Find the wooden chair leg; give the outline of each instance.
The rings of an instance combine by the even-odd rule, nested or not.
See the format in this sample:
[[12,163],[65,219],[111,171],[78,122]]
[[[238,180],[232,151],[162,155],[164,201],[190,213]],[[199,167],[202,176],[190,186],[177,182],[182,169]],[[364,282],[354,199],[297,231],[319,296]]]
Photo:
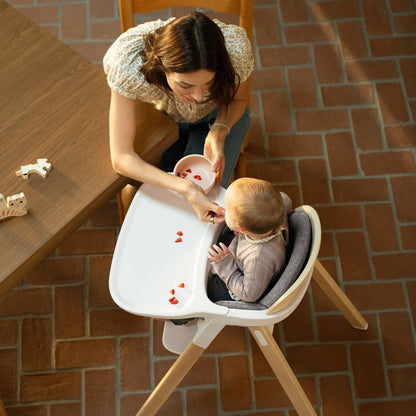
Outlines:
[[249,327],[249,329],[276,376],[297,412],[301,416],[316,416],[316,412],[305,393],[276,342],[266,325],[261,327]]
[[240,153],[236,166],[234,170],[234,179],[238,179],[246,176],[246,156],[243,150],[242,153]]
[[312,276],[316,282],[327,295],[334,304],[342,313],[354,328],[365,330],[369,327],[367,322],[334,280],[324,267],[319,260],[316,260],[314,272]]
[[205,348],[198,346],[191,342],[188,346],[178,358],[157,386],[139,411],[135,416],[153,416],[160,408],[196,362],[205,350]]
[[247,160],[246,156],[245,151],[248,146],[248,132],[245,138],[244,142],[240,151],[239,157],[233,173],[233,180],[235,180],[246,176],[246,172]]
[[7,416],[5,408],[3,403],[0,397],[0,416]]
[[132,185],[126,185],[117,195],[118,208],[120,221],[120,224],[122,224],[124,220],[127,213],[129,207],[138,188]]

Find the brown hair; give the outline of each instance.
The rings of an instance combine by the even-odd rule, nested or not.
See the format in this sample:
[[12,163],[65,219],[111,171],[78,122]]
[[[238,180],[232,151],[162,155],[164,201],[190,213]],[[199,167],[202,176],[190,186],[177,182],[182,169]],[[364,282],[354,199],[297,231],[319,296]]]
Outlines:
[[285,212],[282,196],[270,182],[252,178],[241,178],[232,182],[228,189],[232,189],[233,195],[233,205],[232,210],[236,221],[249,232],[257,234],[264,234],[273,230],[278,231],[287,227]]
[[142,55],[144,62],[140,70],[144,75],[147,82],[156,85],[165,90],[168,94],[172,93],[166,79],[165,72],[188,73],[204,69],[215,73],[214,83],[210,89],[210,94],[207,100],[212,100],[218,104],[226,106],[232,102],[238,88],[239,78],[235,72],[226,49],[224,37],[220,29],[213,21],[203,14],[198,12],[193,12],[185,16],[177,19],[144,37],[145,45]]

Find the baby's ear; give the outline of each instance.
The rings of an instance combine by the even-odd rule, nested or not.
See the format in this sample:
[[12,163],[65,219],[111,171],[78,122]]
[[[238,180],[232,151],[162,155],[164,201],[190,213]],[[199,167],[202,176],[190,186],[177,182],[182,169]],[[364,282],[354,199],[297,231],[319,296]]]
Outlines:
[[247,232],[247,229],[240,223],[238,222],[236,223],[238,227],[238,231],[244,234],[248,233]]

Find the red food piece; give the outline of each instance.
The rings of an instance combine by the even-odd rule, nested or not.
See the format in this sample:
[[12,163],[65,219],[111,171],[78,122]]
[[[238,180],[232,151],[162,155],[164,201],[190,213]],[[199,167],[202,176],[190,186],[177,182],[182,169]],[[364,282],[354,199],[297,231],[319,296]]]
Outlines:
[[182,242],[182,241],[181,237],[178,237],[175,241],[175,243]]
[[181,176],[181,173],[179,172],[178,171],[177,176]]
[[183,288],[185,287],[185,284],[182,282],[178,284],[178,287]]
[[186,172],[191,173],[192,173],[192,171],[189,167],[187,170],[186,168]]
[[175,289],[171,289],[170,292],[173,296],[175,292]]
[[178,230],[177,235],[182,236],[183,234],[183,232],[182,231],[179,231]]
[[199,175],[194,175],[194,179],[198,180],[202,180],[201,176]]
[[169,299],[169,302],[172,304],[177,304],[179,302],[177,298],[175,297],[173,297]]
[[181,175],[184,177],[185,177],[189,174],[185,172]]

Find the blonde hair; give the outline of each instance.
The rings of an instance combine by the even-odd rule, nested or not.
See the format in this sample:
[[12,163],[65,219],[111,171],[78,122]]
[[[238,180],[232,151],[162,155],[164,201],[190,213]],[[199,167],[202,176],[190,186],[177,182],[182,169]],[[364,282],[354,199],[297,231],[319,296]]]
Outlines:
[[264,234],[273,230],[279,231],[287,228],[285,209],[281,195],[270,182],[252,178],[241,178],[232,182],[228,189],[232,192],[232,205],[231,210],[237,223],[248,231],[257,234]]

